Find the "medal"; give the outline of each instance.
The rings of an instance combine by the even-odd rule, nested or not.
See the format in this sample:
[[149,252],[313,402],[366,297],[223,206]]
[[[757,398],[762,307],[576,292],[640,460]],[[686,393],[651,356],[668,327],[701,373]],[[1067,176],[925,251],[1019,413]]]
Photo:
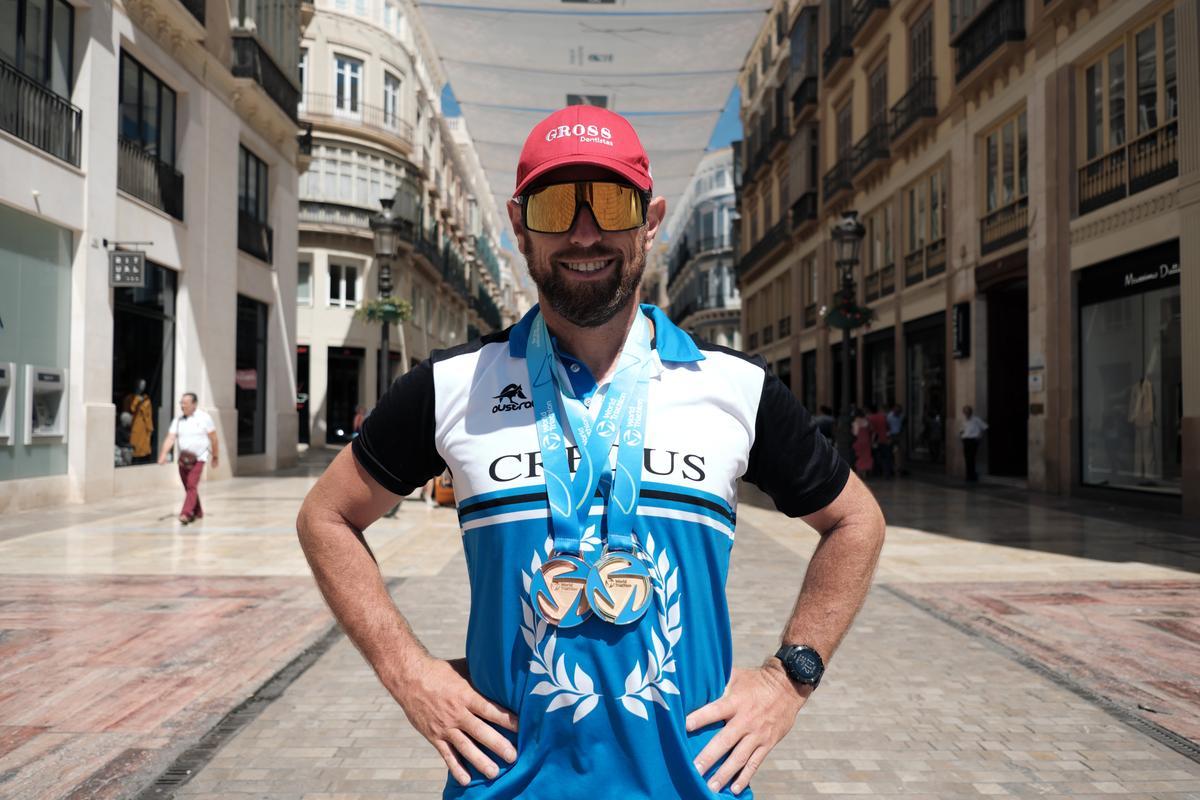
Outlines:
[[592,614],[587,599],[586,587],[591,570],[581,558],[569,555],[554,555],[533,576],[530,591],[534,601],[533,606],[539,616],[547,622],[564,628],[578,626]]
[[652,584],[648,569],[636,554],[624,551],[606,551],[591,569],[587,582],[586,600],[598,616],[613,624],[622,625],[636,622],[645,614],[650,604]]
[[[650,367],[653,360],[648,323],[639,312],[626,339],[617,369],[595,421],[560,384],[558,363],[543,316],[535,316],[526,349],[539,446],[542,455],[553,538],[553,553],[532,578],[529,589],[533,607],[540,618],[563,628],[581,624],[595,611],[600,618],[619,626],[638,621],[650,606],[652,583],[648,569],[639,557],[632,533],[640,487]],[[607,544],[596,564],[589,566],[581,555],[581,532],[586,526],[598,488],[606,496]],[[567,440],[559,419],[559,401],[579,452],[579,464],[572,477],[565,453]],[[608,458],[614,445],[617,449],[617,467],[614,474]]]

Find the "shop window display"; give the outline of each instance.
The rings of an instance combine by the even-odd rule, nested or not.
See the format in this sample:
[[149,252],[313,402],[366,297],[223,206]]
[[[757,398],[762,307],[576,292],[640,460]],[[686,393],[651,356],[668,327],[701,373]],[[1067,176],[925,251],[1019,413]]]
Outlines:
[[1182,452],[1181,426],[1182,414],[1181,303],[1178,281],[1178,243],[1170,253],[1161,248],[1144,251],[1085,277],[1081,283],[1080,338],[1081,366],[1081,479],[1086,484],[1165,493],[1180,493]]

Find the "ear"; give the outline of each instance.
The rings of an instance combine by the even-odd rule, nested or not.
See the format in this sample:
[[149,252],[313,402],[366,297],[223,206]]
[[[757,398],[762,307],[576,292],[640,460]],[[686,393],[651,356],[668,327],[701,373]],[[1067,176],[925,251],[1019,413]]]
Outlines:
[[645,250],[648,254],[653,247],[657,233],[665,217],[667,204],[665,197],[659,196],[653,198],[647,208],[647,218],[645,232]]
[[525,252],[528,248],[527,244],[528,234],[523,225],[521,207],[515,200],[510,199],[506,205],[514,235],[520,252]]

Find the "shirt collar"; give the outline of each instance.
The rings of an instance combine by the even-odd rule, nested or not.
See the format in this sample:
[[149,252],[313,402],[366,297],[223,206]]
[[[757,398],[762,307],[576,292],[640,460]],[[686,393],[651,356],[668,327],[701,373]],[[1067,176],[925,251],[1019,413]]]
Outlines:
[[[662,362],[675,363],[691,363],[706,359],[688,334],[675,325],[661,309],[652,304],[640,304],[640,310],[654,323],[655,335],[652,344],[658,357]],[[525,358],[529,333],[540,306],[535,304],[530,310],[510,331],[508,343],[510,356],[517,358]]]

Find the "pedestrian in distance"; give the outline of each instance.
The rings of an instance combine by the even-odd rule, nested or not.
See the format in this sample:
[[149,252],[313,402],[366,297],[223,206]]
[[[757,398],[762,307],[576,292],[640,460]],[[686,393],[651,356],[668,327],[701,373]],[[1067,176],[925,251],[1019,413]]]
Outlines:
[[904,429],[905,417],[903,407],[898,403],[894,403],[888,413],[886,418],[889,434],[889,438],[892,444],[893,468],[894,473],[902,476],[906,474],[904,467],[902,441],[902,434]]
[[970,482],[979,481],[976,466],[977,453],[983,436],[988,429],[987,423],[981,418],[975,415],[973,409],[969,404],[963,407],[963,420],[960,424],[959,436],[962,442],[966,472],[966,480]]
[[173,420],[160,450],[158,464],[165,464],[169,453],[178,444],[176,461],[181,481],[185,490],[185,498],[177,519],[185,525],[204,516],[199,494],[199,484],[205,464],[210,463],[215,468],[218,464],[218,439],[214,422],[210,415],[197,407],[197,395],[188,391],[182,395],[179,402],[181,414]]
[[874,474],[886,478],[893,477],[891,440],[886,416],[876,403],[870,403],[868,416],[866,417],[871,429],[872,445],[872,456],[874,463]]
[[872,473],[874,466],[874,459],[873,455],[875,450],[871,425],[864,411],[860,408],[855,408],[852,415],[851,430],[852,447],[855,455],[855,470],[860,478],[866,478]]
[[819,413],[813,417],[813,423],[819,432],[828,440],[832,442],[834,438],[835,426],[836,421],[833,414],[833,409],[826,405],[819,406]]
[[[749,782],[767,754],[787,734],[865,598],[884,535],[884,518],[868,490],[848,469],[791,391],[757,359],[694,339],[655,307],[637,303],[644,266],[666,213],[666,201],[653,193],[649,161],[630,122],[607,109],[580,104],[555,112],[532,128],[519,157],[509,221],[538,291],[538,304],[513,327],[430,357],[392,385],[349,448],[340,452],[309,493],[297,518],[299,539],[330,609],[415,727],[439,753],[449,769],[444,798],[627,797],[708,797],[719,790],[750,798]],[[447,467],[451,469],[468,570],[470,606],[465,659],[442,660],[428,654],[393,603],[363,537],[379,513]],[[786,515],[802,518],[822,535],[777,650],[755,669],[735,669],[726,593],[739,477],[758,485]],[[447,583],[437,590],[458,597],[465,588]]]

